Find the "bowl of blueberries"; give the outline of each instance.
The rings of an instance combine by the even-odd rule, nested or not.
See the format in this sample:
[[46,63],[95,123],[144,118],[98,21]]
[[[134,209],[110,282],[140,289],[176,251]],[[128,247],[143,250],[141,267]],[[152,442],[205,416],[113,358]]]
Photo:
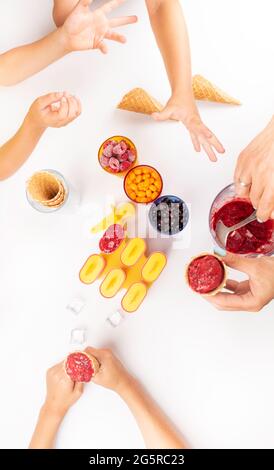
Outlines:
[[154,202],[150,208],[149,213],[149,218],[150,222],[154,229],[163,234],[172,236],[177,234],[183,230],[186,226],[189,220],[189,211],[187,206],[185,202],[180,198],[176,196],[172,195],[166,195],[158,198]]

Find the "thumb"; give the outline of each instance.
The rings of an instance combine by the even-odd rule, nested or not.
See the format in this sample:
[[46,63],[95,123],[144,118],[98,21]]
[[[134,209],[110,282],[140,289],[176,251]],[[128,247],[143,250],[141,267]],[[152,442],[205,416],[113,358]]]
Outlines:
[[247,258],[242,255],[238,255],[231,253],[227,253],[223,260],[227,266],[228,266],[234,269],[245,273],[249,275],[249,274],[253,274],[256,269],[256,259]]
[[171,119],[172,114],[173,110],[171,107],[167,106],[160,112],[158,112],[152,113],[152,115],[153,119],[157,121],[164,121],[170,119]]

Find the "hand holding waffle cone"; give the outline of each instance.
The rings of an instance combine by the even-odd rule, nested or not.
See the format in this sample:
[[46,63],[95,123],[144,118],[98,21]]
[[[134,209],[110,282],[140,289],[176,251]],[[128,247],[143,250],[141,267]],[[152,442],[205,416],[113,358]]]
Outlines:
[[[154,119],[158,121],[173,120],[181,121],[189,131],[194,148],[198,153],[203,148],[211,161],[217,161],[216,152],[220,153],[224,153],[224,148],[217,138],[204,124],[201,119],[194,100],[191,99],[187,102],[174,97],[171,97],[166,106],[161,105],[158,101],[141,88],[135,88],[125,95],[122,100],[118,105],[119,109],[145,114],[152,115]],[[206,100],[230,104],[240,104],[238,101],[231,97],[200,75],[193,76],[193,93],[195,98],[199,100]]]

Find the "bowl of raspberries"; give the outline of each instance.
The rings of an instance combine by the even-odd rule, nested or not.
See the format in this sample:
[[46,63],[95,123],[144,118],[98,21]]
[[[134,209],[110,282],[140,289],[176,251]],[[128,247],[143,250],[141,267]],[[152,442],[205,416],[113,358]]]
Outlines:
[[98,159],[100,164],[103,169],[109,173],[116,174],[120,176],[125,174],[136,164],[137,160],[137,150],[134,144],[131,140],[126,137],[122,136],[114,136],[104,141],[99,150],[98,155]]

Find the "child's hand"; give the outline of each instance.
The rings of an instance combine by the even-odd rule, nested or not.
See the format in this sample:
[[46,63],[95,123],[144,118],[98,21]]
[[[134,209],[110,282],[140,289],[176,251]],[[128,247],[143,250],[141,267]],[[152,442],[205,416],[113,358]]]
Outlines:
[[81,396],[83,392],[83,383],[76,383],[72,382],[65,372],[63,362],[54,366],[47,371],[47,393],[45,402],[44,407],[49,413],[61,418],[65,415],[68,410]]
[[223,292],[219,293],[214,296],[205,296],[204,298],[220,310],[258,312],[274,298],[274,279],[273,275],[274,265],[274,258],[266,256],[254,259],[242,257],[242,256],[228,253],[224,258],[224,262],[230,267],[243,272],[247,274],[250,279],[240,282],[233,280],[226,280],[226,289],[232,292],[228,293]]
[[94,382],[102,386],[113,390],[117,392],[117,393],[121,393],[130,381],[131,377],[129,373],[122,364],[114,355],[109,349],[97,349],[89,347],[84,350],[93,356],[98,360],[100,364],[100,368],[98,372],[92,380]]
[[35,100],[28,113],[26,119],[34,128],[45,129],[49,127],[59,128],[65,126],[78,117],[81,113],[81,104],[79,99],[66,93],[51,93]]
[[171,119],[181,121],[189,131],[194,148],[197,152],[201,152],[201,145],[207,154],[210,160],[214,162],[217,161],[215,150],[219,153],[224,153],[225,151],[222,145],[213,133],[205,126],[200,117],[198,110],[194,101],[186,103],[173,97],[171,97],[166,106],[160,113],[153,113],[153,118],[158,121],[163,121]]
[[104,39],[112,40],[118,42],[125,43],[127,38],[111,29],[113,28],[137,22],[137,16],[120,17],[109,20],[106,15],[111,12],[127,0],[113,0],[106,3],[106,4],[92,12],[89,7],[93,0],[80,0],[65,22],[61,29],[64,34],[67,51],[76,51],[83,50],[98,49],[103,53],[107,53],[108,49]]

